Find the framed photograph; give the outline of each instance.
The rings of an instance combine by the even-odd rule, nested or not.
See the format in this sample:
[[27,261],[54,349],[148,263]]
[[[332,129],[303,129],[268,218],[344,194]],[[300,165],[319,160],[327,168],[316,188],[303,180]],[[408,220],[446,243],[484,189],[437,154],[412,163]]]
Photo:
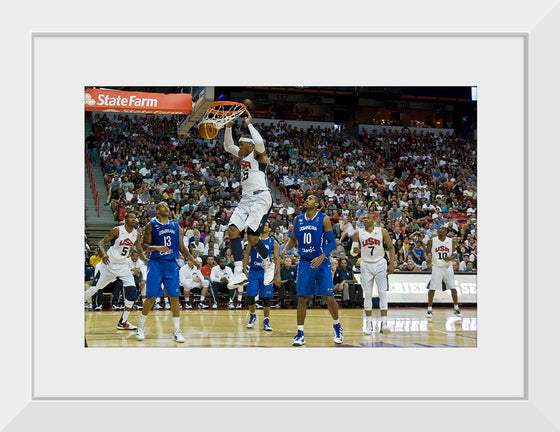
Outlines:
[[[29,104],[22,103],[21,113],[30,113],[30,121],[19,120],[13,142],[21,141],[21,131],[26,130],[30,145],[21,147],[17,156],[25,163],[29,178],[21,205],[30,232],[18,241],[16,230],[7,229],[7,243],[21,245],[11,258],[25,255],[28,265],[18,264],[19,276],[7,274],[6,286],[20,287],[23,273],[28,288],[4,314],[8,353],[2,375],[7,385],[2,393],[3,410],[0,420],[7,430],[27,430],[46,421],[64,430],[95,427],[97,412],[114,427],[155,427],[178,425],[177,417],[197,427],[247,428],[247,422],[273,422],[286,417],[286,425],[302,421],[339,426],[371,424],[402,429],[437,430],[453,427],[484,429],[490,423],[511,430],[556,430],[560,425],[553,390],[559,382],[548,334],[558,297],[544,274],[530,267],[547,246],[536,228],[542,226],[543,185],[554,184],[550,177],[556,149],[551,147],[554,110],[548,106],[560,95],[553,82],[559,71],[552,52],[559,33],[560,9],[552,4],[512,9],[504,25],[502,10],[492,9],[462,12],[452,32],[444,25],[451,17],[434,12],[420,25],[413,3],[399,12],[399,21],[372,31],[372,22],[360,20],[347,31],[331,32],[318,24],[308,27],[295,16],[293,31],[271,26],[270,31],[227,25],[219,32],[198,24],[186,31],[181,21],[155,34],[129,23],[113,29],[87,27],[82,31],[69,30],[56,20],[45,27],[27,21],[17,29],[19,51],[12,64],[24,65],[24,70],[13,74],[15,92],[29,88]],[[83,214],[83,90],[85,85],[142,85],[221,84],[226,76],[228,85],[414,85],[437,86],[466,85],[478,87],[479,246],[478,342],[477,349],[359,350],[294,350],[168,349],[83,349],[82,280]],[[398,13],[388,7],[375,11],[373,6],[365,9],[378,20]],[[312,419],[314,411],[333,408],[333,413]],[[244,416],[248,403],[256,415]],[[10,162],[11,177],[20,172]],[[468,19],[475,16],[482,21],[476,26]],[[242,22],[242,12],[231,15]],[[197,373],[199,366],[210,373]]]

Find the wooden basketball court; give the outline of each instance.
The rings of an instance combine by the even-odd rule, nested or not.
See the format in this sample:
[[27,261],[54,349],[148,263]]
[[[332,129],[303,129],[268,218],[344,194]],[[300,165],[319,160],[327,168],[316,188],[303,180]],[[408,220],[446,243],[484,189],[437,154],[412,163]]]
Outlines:
[[[122,311],[85,311],[85,334],[89,347],[175,347],[179,348],[236,347],[290,347],[297,330],[295,309],[271,309],[270,320],[273,331],[269,332],[262,330],[263,310],[257,310],[258,321],[253,329],[246,328],[249,315],[248,308],[234,310],[181,310],[181,326],[186,343],[175,343],[172,337],[173,324],[171,310],[154,310],[150,312],[146,324],[146,339],[138,342],[135,338],[135,331],[117,330],[116,326]],[[433,318],[429,320],[425,317],[426,307],[397,307],[389,309],[388,320],[389,334],[379,334],[379,311],[374,309],[373,318],[375,333],[371,335],[362,334],[365,323],[363,309],[340,309],[339,314],[344,333],[344,341],[341,346],[333,343],[332,319],[327,309],[317,308],[308,309],[305,324],[306,345],[295,349],[303,349],[315,347],[352,347],[361,348],[386,347],[477,347],[477,308],[461,308],[463,318],[456,318],[451,307],[433,309]],[[131,324],[136,325],[141,311],[132,311],[129,318]]]

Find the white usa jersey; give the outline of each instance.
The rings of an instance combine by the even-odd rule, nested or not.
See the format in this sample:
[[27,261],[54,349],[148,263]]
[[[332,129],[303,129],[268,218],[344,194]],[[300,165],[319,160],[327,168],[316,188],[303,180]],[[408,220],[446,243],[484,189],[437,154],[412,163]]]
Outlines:
[[109,256],[110,263],[122,263],[126,262],[132,248],[135,244],[137,239],[137,229],[133,229],[131,233],[128,233],[124,225],[118,227],[119,229],[119,236],[115,239],[113,244],[107,252],[108,258]]
[[381,227],[375,227],[371,233],[364,228],[359,230],[359,239],[361,251],[361,257],[363,262],[375,263],[384,258],[385,252],[383,246],[383,236]]
[[266,175],[267,163],[260,163],[254,158],[254,151],[241,160],[241,176],[242,194],[251,194],[256,191],[264,190],[269,190]]
[[432,262],[433,266],[442,267],[448,267],[452,265],[452,261],[446,262],[445,258],[453,254],[452,246],[453,242],[452,238],[446,237],[444,241],[441,241],[437,236],[432,238],[432,249],[431,247]]

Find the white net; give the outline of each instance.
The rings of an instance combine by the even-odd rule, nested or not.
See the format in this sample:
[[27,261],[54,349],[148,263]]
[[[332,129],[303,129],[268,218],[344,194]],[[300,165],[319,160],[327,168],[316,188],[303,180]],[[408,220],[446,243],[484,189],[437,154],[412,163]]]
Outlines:
[[246,112],[246,106],[240,103],[232,102],[214,102],[203,115],[198,123],[213,123],[218,130],[224,127],[229,121],[233,121],[245,112]]

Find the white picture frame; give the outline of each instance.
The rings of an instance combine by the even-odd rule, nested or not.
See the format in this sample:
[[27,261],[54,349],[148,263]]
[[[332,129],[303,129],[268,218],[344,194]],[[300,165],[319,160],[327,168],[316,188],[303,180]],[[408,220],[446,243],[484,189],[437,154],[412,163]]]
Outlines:
[[[2,391],[0,424],[8,430],[28,430],[43,424],[55,425],[60,430],[100,428],[107,421],[113,429],[135,426],[144,429],[179,425],[184,421],[188,426],[239,429],[253,425],[288,425],[304,421],[336,428],[369,424],[403,430],[486,429],[486,425],[495,425],[507,430],[558,430],[560,422],[554,390],[560,382],[554,359],[554,339],[550,337],[558,296],[544,273],[534,271],[547,237],[537,231],[545,221],[539,209],[546,192],[541,185],[555,184],[551,176],[557,150],[550,147],[554,111],[550,104],[560,96],[552,80],[559,76],[558,63],[551,53],[559,36],[560,10],[555,2],[519,6],[504,19],[501,8],[481,4],[469,5],[469,11],[454,18],[452,32],[447,26],[451,19],[446,14],[428,13],[425,22],[420,22],[411,1],[409,10],[364,8],[373,21],[392,13],[399,19],[385,21],[373,32],[370,20],[360,20],[336,33],[317,24],[310,29],[293,10],[289,15],[296,25],[288,30],[280,23],[265,30],[248,25],[242,10],[229,16],[237,19],[235,26],[209,31],[202,23],[185,33],[179,22],[162,32],[147,31],[136,24],[115,25],[107,29],[89,23],[108,16],[102,10],[92,11],[82,29],[70,28],[56,18],[46,26],[27,18],[11,24],[14,59],[8,72],[15,103],[7,115],[16,112],[9,137],[13,143],[22,142],[22,130],[29,145],[11,149],[6,160],[22,160],[26,172],[16,225],[11,208],[9,217],[3,216],[3,227],[30,226],[31,230],[6,229],[6,260],[17,272],[4,272],[3,278],[16,304],[2,314],[6,351],[0,376],[6,384]],[[524,273],[514,288],[521,289],[524,301],[520,313],[512,314],[507,304],[490,312],[479,305],[482,314],[496,314],[506,330],[516,326],[514,320],[524,320],[520,349],[523,365],[522,390],[517,396],[461,397],[461,388],[454,388],[453,369],[437,364],[420,372],[436,377],[444,375],[452,390],[446,397],[427,398],[404,393],[383,397],[336,397],[336,392],[343,379],[340,366],[345,357],[335,350],[332,377],[324,397],[284,397],[273,392],[255,397],[209,394],[196,397],[125,397],[110,393],[114,381],[110,369],[120,372],[122,363],[112,364],[114,350],[92,350],[100,370],[84,366],[59,350],[53,333],[53,344],[35,335],[45,334],[44,327],[58,328],[61,317],[74,327],[83,323],[82,310],[49,309],[47,314],[37,298],[45,289],[57,296],[59,264],[81,267],[81,258],[64,257],[65,247],[56,246],[68,236],[70,250],[80,242],[65,230],[83,231],[82,207],[63,206],[55,198],[64,191],[60,173],[64,169],[72,180],[84,167],[63,164],[67,157],[78,162],[83,146],[67,149],[68,155],[48,159],[38,150],[37,115],[45,107],[38,103],[36,62],[44,40],[57,39],[63,46],[74,37],[104,40],[129,36],[130,52],[138,54],[147,39],[170,35],[198,35],[202,41],[225,35],[240,35],[240,26],[253,41],[268,38],[312,39],[347,42],[357,35],[365,37],[458,37],[466,39],[488,37],[507,40],[518,38],[522,41],[525,106],[521,116],[524,146],[521,154],[508,154],[505,144],[501,156],[522,160],[524,189],[504,192],[507,199],[525,196],[513,209],[518,225],[503,224],[502,234],[517,235],[523,251],[516,250],[514,258],[522,261],[524,272],[516,266],[509,271]],[[106,382],[107,394],[93,396],[86,386],[80,394],[48,396],[36,382],[42,360],[35,357],[44,350],[43,344],[51,345],[70,376],[78,372]],[[252,382],[245,367],[249,354],[239,350],[228,361],[235,373],[231,378],[241,386],[259,386],[266,374],[255,374]],[[63,115],[63,131],[78,119],[83,122],[82,96],[63,88],[68,109]],[[375,377],[381,375],[388,365],[379,365],[372,357],[371,366],[353,386],[375,385]],[[242,46],[223,49],[239,49],[239,59],[263,57],[263,50]],[[169,378],[161,369],[152,372],[146,386],[155,388]],[[168,350],[169,358],[188,368],[187,351]],[[56,68],[66,61],[63,51],[53,54],[53,78],[62,73]],[[43,259],[53,261],[45,280],[35,274]],[[4,183],[21,174],[16,163],[10,163]],[[489,227],[481,247],[481,259],[494,238]],[[501,210],[494,203],[482,200],[480,212]],[[119,63],[113,63],[99,79],[111,79]],[[513,287],[499,285],[503,278],[489,277],[497,291]],[[191,54],[199,61],[206,45],[200,44]],[[296,368],[281,377],[297,382]],[[52,190],[53,198],[42,196],[45,181]],[[133,361],[145,350],[126,350]],[[83,328],[69,329],[70,335],[83,335]],[[49,164],[47,179],[37,175],[45,172],[44,164]],[[213,51],[212,62],[218,62],[221,53]],[[73,58],[87,68],[87,58]],[[134,81],[122,85],[143,85],[145,81]],[[315,85],[328,85],[322,76]],[[322,13],[301,5],[303,11]],[[482,320],[479,330],[482,338],[485,331]],[[123,62],[132,60],[122,51]],[[61,384],[67,377],[56,373]],[[21,99],[24,88],[30,97]],[[74,297],[82,297],[78,286]],[[481,18],[477,25],[468,20]],[[492,113],[480,112],[481,119]],[[239,84],[234,77],[228,85]],[[70,268],[68,278],[77,274]],[[266,75],[259,84],[268,84]],[[406,351],[412,357],[422,354]],[[309,383],[308,375],[300,385]]]

